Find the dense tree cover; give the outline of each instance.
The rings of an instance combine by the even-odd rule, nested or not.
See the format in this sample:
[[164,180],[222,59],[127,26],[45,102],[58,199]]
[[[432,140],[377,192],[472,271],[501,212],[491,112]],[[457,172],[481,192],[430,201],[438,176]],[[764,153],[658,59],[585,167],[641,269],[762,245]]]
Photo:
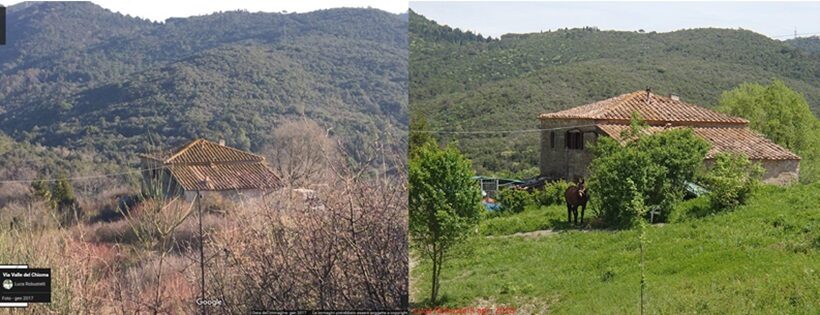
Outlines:
[[463,31],[458,28],[454,29],[445,25],[438,25],[435,21],[429,20],[415,13],[414,11],[410,10],[409,18],[414,26],[414,32],[410,35],[414,38],[411,40],[418,40],[441,41],[454,43],[473,42],[487,42],[493,40],[489,37],[485,38],[482,35],[473,33],[470,31]]
[[437,145],[437,139],[431,134],[425,117],[421,115],[415,115],[410,118],[409,130],[408,151],[409,158],[413,158],[420,149],[429,144],[433,145]]
[[117,164],[104,159],[91,148],[70,149],[62,146],[54,147],[47,147],[42,145],[16,141],[0,132],[0,180],[7,181],[0,183],[0,207],[15,200],[24,201],[28,193],[32,190],[28,181],[47,178],[53,178],[62,173],[74,176],[78,175],[91,176],[102,174],[121,174],[115,177],[105,178],[88,178],[74,181],[73,184],[78,193],[85,195],[93,195],[98,194],[105,189],[109,189],[116,183],[136,183],[138,175],[128,172],[127,165]]
[[[593,148],[595,156],[590,166],[590,175],[589,186],[595,197],[591,199],[593,211],[609,226],[618,227],[630,227],[638,223],[637,208],[633,207],[634,199],[638,196],[643,199],[641,204],[661,211],[661,220],[668,215],[676,204],[682,199],[685,191],[685,183],[694,179],[697,172],[701,167],[709,146],[706,141],[694,135],[691,129],[675,129],[646,136],[634,119],[632,128],[627,130],[626,143],[622,144],[611,138],[601,138]],[[631,184],[638,193],[633,193]]]
[[793,151],[802,157],[800,172],[801,182],[812,182],[820,178],[820,120],[812,114],[808,104],[804,96],[788,87],[782,81],[776,80],[772,83],[767,85],[752,83],[743,84],[721,95],[717,109],[730,114],[748,119],[751,128],[764,134],[773,141]]
[[[537,128],[537,114],[579,106],[625,93],[650,87],[658,94],[678,94],[686,101],[708,107],[714,106],[723,91],[729,90],[745,82],[767,83],[778,78],[806,97],[815,114],[820,112],[820,61],[803,50],[746,30],[712,29],[696,29],[662,33],[602,31],[593,28],[553,30],[549,32],[509,35],[490,42],[463,41],[459,43],[422,37],[416,34],[436,23],[410,12],[410,99],[412,112],[426,117],[431,128],[445,130],[507,130]],[[538,133],[468,134],[442,136],[443,140],[458,140],[459,147],[473,162],[478,173],[537,174],[539,147]]]
[[226,140],[228,144],[245,149],[258,150],[271,142],[271,131],[290,118],[305,116],[314,120],[357,151],[378,140],[396,150],[403,150],[406,136],[407,116],[407,17],[370,9],[330,9],[301,14],[225,12],[187,18],[174,18],[158,23],[113,13],[89,2],[55,3],[25,3],[9,7],[8,21],[9,31],[8,44],[0,49],[0,129],[19,142],[100,152],[105,159],[119,162],[130,161],[149,144],[148,134],[154,134],[154,142],[164,146],[176,145],[195,137]]
[[433,267],[430,303],[436,305],[440,286],[439,277],[444,262],[455,245],[463,241],[480,218],[481,211],[480,202],[480,189],[472,178],[475,174],[471,168],[470,161],[462,156],[452,145],[442,149],[433,143],[429,143],[420,148],[417,148],[414,155],[409,161],[409,233],[413,246],[427,259],[431,261]]
[[820,55],[820,36],[803,37],[791,39],[783,41],[793,47],[801,49],[810,54],[816,55]]

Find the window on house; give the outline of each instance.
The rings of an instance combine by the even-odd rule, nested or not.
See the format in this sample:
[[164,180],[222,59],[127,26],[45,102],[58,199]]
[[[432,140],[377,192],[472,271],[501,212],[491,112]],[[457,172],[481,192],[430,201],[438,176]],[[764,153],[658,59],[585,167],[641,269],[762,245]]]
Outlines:
[[556,132],[552,131],[550,133],[550,148],[555,148],[555,133]]
[[583,149],[584,146],[583,141],[583,133],[577,130],[570,131],[566,133],[566,146],[568,149],[579,150]]

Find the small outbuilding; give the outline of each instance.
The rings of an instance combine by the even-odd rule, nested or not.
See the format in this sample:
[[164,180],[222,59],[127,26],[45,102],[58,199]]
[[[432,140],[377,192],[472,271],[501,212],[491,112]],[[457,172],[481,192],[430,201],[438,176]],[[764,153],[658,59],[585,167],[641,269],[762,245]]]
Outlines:
[[712,163],[716,154],[721,152],[740,153],[761,164],[765,170],[763,177],[764,182],[781,185],[796,182],[798,178],[800,157],[749,128],[747,120],[711,110],[682,101],[676,96],[661,96],[648,90],[628,93],[594,103],[556,112],[540,114],[541,142],[540,172],[542,176],[554,179],[571,179],[588,176],[588,166],[594,156],[587,148],[601,136],[611,137],[620,141],[622,132],[629,128],[632,113],[636,111],[649,126],[648,133],[654,133],[673,128],[691,128],[695,134],[709,142],[711,147],[706,156],[705,162],[707,166]]
[[197,139],[167,153],[153,153],[140,155],[143,172],[143,178],[149,186],[160,186],[164,194],[184,196],[186,200],[193,200],[197,193],[204,194],[216,193],[232,199],[259,197],[283,186],[280,179],[264,163],[265,157],[202,139]]

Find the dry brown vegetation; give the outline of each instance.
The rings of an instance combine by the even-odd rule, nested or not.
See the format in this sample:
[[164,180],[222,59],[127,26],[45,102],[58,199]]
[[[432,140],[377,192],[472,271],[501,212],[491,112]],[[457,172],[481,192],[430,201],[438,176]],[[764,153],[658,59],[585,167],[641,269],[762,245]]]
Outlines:
[[[222,300],[225,305],[211,308],[211,313],[246,313],[252,309],[329,309],[396,309],[405,305],[407,289],[406,188],[402,160],[381,152],[381,156],[355,167],[343,163],[345,154],[313,126],[307,126],[312,137],[318,137],[322,144],[316,152],[324,162],[308,166],[288,164],[301,169],[323,170],[305,175],[292,175],[288,186],[258,199],[236,201],[209,194],[202,201],[203,216],[206,298]],[[33,267],[52,268],[52,304],[30,304],[28,310],[41,314],[171,314],[199,312],[196,300],[200,295],[199,226],[196,204],[177,198],[154,197],[125,206],[124,197],[140,189],[110,185],[104,192],[85,195],[78,190],[78,202],[88,215],[80,223],[63,226],[46,204],[31,196],[31,190],[21,185],[19,195],[0,203],[0,223],[14,228],[0,230],[0,262],[26,263]],[[309,138],[300,145],[310,145]]]

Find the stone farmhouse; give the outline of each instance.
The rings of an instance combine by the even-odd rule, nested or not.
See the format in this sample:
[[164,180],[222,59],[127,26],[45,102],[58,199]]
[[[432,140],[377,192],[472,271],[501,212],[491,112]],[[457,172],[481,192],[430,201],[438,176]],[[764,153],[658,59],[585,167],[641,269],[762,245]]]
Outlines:
[[800,157],[749,128],[747,120],[714,111],[682,101],[676,96],[661,96],[646,90],[621,95],[594,103],[556,112],[540,114],[541,143],[540,172],[542,176],[553,179],[561,178],[571,180],[588,176],[588,166],[593,157],[587,147],[601,136],[611,137],[620,141],[622,132],[627,129],[633,112],[637,112],[640,116],[649,125],[648,132],[653,133],[672,128],[690,127],[695,134],[709,142],[712,146],[707,154],[705,164],[709,165],[716,154],[720,152],[728,152],[746,154],[753,162],[759,162],[765,169],[764,182],[783,185],[796,182],[798,178]]
[[194,199],[197,195],[218,194],[231,199],[252,198],[264,195],[282,186],[281,180],[264,164],[264,157],[203,139],[196,139],[168,153],[140,154],[143,172],[143,178],[149,187],[158,185],[164,194],[184,196],[189,201]]

